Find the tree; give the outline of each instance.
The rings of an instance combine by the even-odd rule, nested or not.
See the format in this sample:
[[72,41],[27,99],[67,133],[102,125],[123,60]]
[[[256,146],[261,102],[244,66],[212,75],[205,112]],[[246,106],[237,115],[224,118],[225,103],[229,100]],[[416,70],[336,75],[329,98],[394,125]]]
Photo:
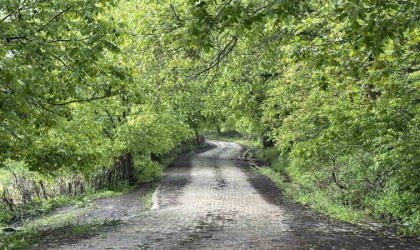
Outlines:
[[[105,53],[117,51],[118,47],[113,43],[119,32],[119,27],[107,13],[110,7],[116,4],[116,1],[19,1],[11,0],[2,2],[0,9],[1,20],[0,25],[1,32],[0,39],[0,103],[1,107],[0,120],[0,162],[8,158],[18,160],[39,161],[38,155],[42,152],[35,152],[40,141],[50,137],[52,132],[48,129],[72,119],[72,110],[77,104],[104,98],[114,95],[118,90],[114,83],[116,79],[123,77],[121,72],[106,60]],[[47,164],[51,160],[53,165],[57,164],[56,160],[65,161],[62,155],[55,157],[51,154],[42,161]],[[30,167],[41,169],[43,164]]]

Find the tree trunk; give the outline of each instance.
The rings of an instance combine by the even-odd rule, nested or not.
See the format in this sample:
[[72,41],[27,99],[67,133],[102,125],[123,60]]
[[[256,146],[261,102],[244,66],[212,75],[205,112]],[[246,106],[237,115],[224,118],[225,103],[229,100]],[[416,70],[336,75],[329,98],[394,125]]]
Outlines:
[[3,202],[8,206],[11,211],[13,211],[15,206],[14,202],[10,195],[6,186],[3,186],[3,190],[2,197]]
[[41,187],[44,199],[47,199],[48,198],[44,184],[42,181],[39,181],[40,187]]
[[117,159],[114,167],[116,167],[115,172],[116,178],[115,178],[117,182],[127,180],[130,185],[135,184],[136,181],[135,174],[134,162],[133,157],[131,152],[128,153],[120,156]]

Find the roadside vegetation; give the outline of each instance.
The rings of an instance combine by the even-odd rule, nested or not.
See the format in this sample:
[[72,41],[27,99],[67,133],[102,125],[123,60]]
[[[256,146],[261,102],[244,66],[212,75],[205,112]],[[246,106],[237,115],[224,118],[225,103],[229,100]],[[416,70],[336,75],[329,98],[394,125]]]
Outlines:
[[272,170],[294,183],[304,202],[330,200],[334,207],[318,204],[333,214],[349,214],[342,217],[350,221],[363,217],[345,211],[361,211],[376,219],[395,224],[403,235],[416,236],[420,235],[420,94],[418,1],[298,1],[161,1],[137,0],[133,1],[79,0],[28,1],[8,0],[0,4],[0,221],[4,227],[15,227],[13,223],[42,215],[58,207],[100,190],[113,190],[160,178],[169,152],[204,143],[200,133],[213,129],[219,134],[237,131],[261,143],[272,162]]
[[376,224],[378,223],[389,228],[396,225],[389,225],[389,221],[380,220],[379,218],[372,218],[372,214],[368,209],[362,210],[357,207],[354,207],[343,204],[339,198],[333,196],[332,192],[321,190],[314,187],[310,189],[304,187],[300,184],[291,180],[287,170],[288,164],[285,160],[280,158],[274,147],[258,151],[256,157],[267,164],[258,169],[260,173],[269,177],[282,191],[285,195],[297,202],[311,207],[317,211],[330,216],[334,218],[356,224],[369,227],[375,230],[379,230],[381,228]]
[[[293,177],[293,168],[290,163],[290,158],[282,155],[276,147],[263,147],[262,142],[247,135],[242,135],[236,131],[230,131],[227,133],[220,133],[213,131],[205,133],[212,139],[219,140],[236,142],[247,146],[249,148],[243,156],[245,161],[247,161],[254,170],[270,178],[277,187],[290,199],[300,204],[308,206],[321,213],[329,216],[333,218],[359,225],[363,227],[371,229],[381,233],[394,235],[397,234],[404,236],[417,236],[416,230],[407,229],[404,225],[394,219],[388,217],[378,216],[378,211],[364,204],[353,205],[343,202],[342,192],[338,193],[336,189],[322,189],[312,183],[308,178],[306,182],[298,179],[299,175]],[[369,204],[376,201],[367,199]]]
[[[57,179],[35,173],[28,170],[26,166],[20,165],[10,165],[8,171],[2,169],[3,188],[7,188],[10,201],[16,199],[12,209],[5,207],[1,211],[0,223],[3,227],[0,233],[0,249],[30,249],[46,242],[65,241],[97,234],[111,226],[117,225],[119,220],[99,219],[95,218],[82,222],[72,210],[91,206],[92,201],[103,198],[123,195],[133,191],[140,183],[150,182],[149,192],[143,197],[137,197],[144,200],[146,210],[151,208],[153,204],[152,195],[164,170],[178,155],[204,146],[205,145],[183,144],[170,152],[155,159],[160,169],[156,174],[156,167],[152,168],[154,175],[141,176],[136,183],[129,185],[124,180],[115,186],[99,189],[95,189],[81,176],[77,176],[85,188],[76,192],[68,192],[74,178],[64,175]],[[32,179],[44,182],[46,196],[39,197],[36,193],[36,187]],[[18,199],[22,197],[20,190],[24,187],[28,195],[24,197],[28,198],[23,202]],[[67,212],[54,213],[60,208],[70,208]]]

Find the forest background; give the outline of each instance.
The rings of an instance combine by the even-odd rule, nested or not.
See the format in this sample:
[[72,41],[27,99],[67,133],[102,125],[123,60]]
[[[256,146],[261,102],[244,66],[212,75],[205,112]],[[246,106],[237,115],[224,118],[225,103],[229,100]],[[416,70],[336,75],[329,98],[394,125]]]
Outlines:
[[24,217],[22,206],[29,214],[55,208],[68,198],[103,189],[153,180],[162,174],[167,153],[201,141],[200,133],[211,129],[221,133],[234,130],[261,143],[260,157],[272,163],[262,171],[274,178],[298,201],[313,205],[333,216],[352,221],[369,218],[397,225],[401,234],[418,236],[420,232],[420,138],[419,7],[417,1],[361,0],[336,0],[328,2],[315,0],[292,1],[214,0],[203,1],[103,0],[36,1],[3,0],[0,7],[0,221],[5,224]]

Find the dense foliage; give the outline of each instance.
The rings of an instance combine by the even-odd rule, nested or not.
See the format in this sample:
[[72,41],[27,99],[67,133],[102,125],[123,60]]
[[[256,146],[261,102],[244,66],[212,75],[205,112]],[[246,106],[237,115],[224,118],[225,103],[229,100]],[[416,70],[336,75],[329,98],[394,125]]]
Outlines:
[[[58,195],[72,196],[88,190],[106,188],[143,181],[149,181],[160,176],[164,165],[160,157],[175,148],[185,148],[194,138],[195,132],[188,124],[188,116],[180,116],[169,101],[176,96],[158,89],[159,81],[147,78],[153,76],[151,67],[148,75],[137,65],[147,57],[139,54],[143,43],[131,33],[132,29],[137,29],[136,22],[122,19],[129,10],[122,6],[117,8],[117,1],[17,1],[11,0],[0,4],[0,145],[0,192],[2,212],[0,216],[14,214],[18,207],[35,203],[39,200],[48,200]],[[80,182],[74,183],[73,178],[81,178]],[[2,218],[0,224],[11,219]]]
[[316,0],[292,1],[216,1],[80,1],[21,1],[9,0],[0,5],[0,56],[0,158],[3,166],[9,160],[25,162],[33,170],[50,173],[60,170],[80,172],[89,178],[101,177],[98,186],[112,185],[114,178],[131,182],[158,167],[154,159],[205,129],[236,130],[261,138],[265,147],[274,146],[282,163],[278,170],[288,175],[306,193],[320,193],[337,204],[368,211],[374,216],[398,223],[406,234],[419,234],[420,222],[420,135],[419,10],[418,1],[350,0],[320,1]]
[[[278,170],[290,176],[301,188],[301,192],[321,194],[335,203],[356,209],[367,210],[373,215],[399,224],[404,233],[418,234],[420,223],[420,189],[418,169],[420,165],[419,136],[419,75],[418,71],[419,35],[418,4],[414,1],[335,1],[328,3],[321,1],[251,1],[173,1],[160,5],[150,5],[145,20],[154,20],[157,40],[166,46],[166,51],[174,51],[169,68],[163,69],[171,76],[181,68],[187,73],[183,81],[187,80],[190,86],[199,86],[205,91],[202,100],[205,104],[200,110],[203,120],[207,120],[218,129],[235,129],[245,133],[260,136],[265,146],[276,146],[282,166]],[[180,56],[183,61],[180,67]]]

